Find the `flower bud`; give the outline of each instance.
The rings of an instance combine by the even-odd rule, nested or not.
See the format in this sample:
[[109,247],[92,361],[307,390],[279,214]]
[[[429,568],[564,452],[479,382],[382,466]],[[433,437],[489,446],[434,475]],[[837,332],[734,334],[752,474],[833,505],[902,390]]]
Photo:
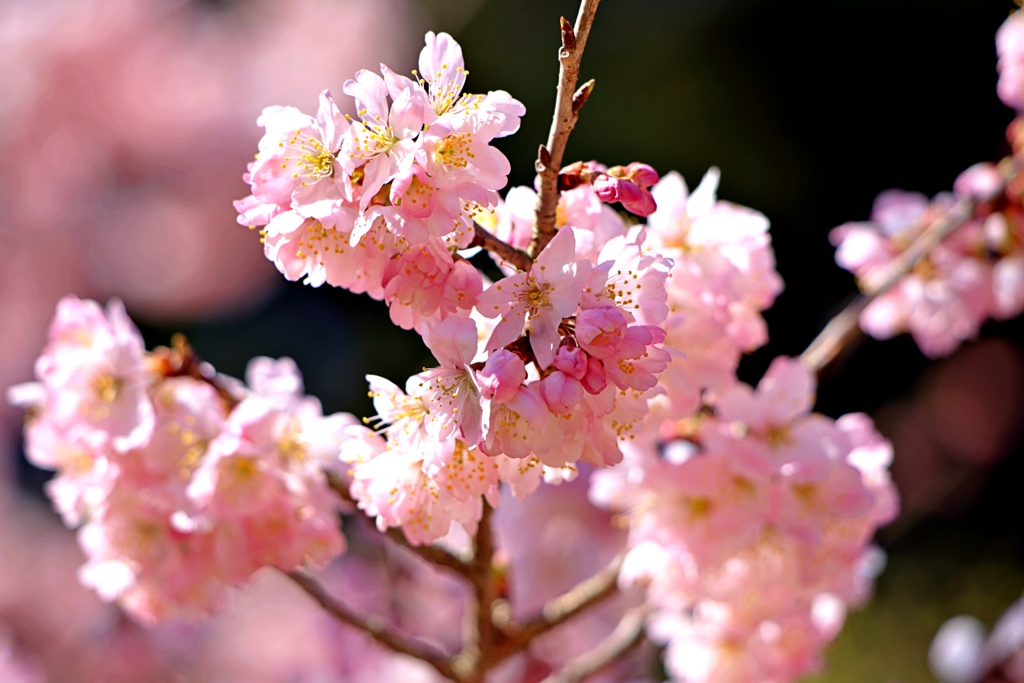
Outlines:
[[519,356],[505,349],[499,349],[491,353],[483,368],[477,374],[482,396],[486,399],[491,399],[499,403],[507,402],[514,397],[518,389],[526,379],[527,375],[524,362]]
[[583,388],[579,381],[560,371],[554,371],[539,382],[539,390],[542,397],[552,412],[556,414],[565,414],[570,412],[579,404],[583,397]]
[[608,174],[597,177],[593,182],[593,189],[600,199],[607,203],[619,202],[629,211],[641,216],[648,216],[656,210],[656,203],[650,192],[628,179],[617,178]]
[[608,382],[604,367],[600,360],[593,358],[588,358],[587,373],[581,381],[583,388],[589,393],[595,395],[600,394],[606,387]]
[[572,346],[561,346],[557,352],[553,364],[556,369],[577,380],[581,380],[585,376],[587,369],[587,362],[588,358],[586,353],[578,347]]
[[600,359],[608,358],[615,353],[625,333],[628,321],[618,308],[610,306],[605,306],[583,311],[577,315],[575,326],[575,336],[581,347],[590,355]]

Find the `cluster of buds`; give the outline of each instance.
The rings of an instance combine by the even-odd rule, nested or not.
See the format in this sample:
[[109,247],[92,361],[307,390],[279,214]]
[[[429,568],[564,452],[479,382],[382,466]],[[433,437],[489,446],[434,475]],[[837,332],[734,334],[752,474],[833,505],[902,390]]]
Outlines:
[[605,167],[594,161],[589,162],[575,162],[560,171],[558,177],[558,191],[569,190],[587,183],[592,186],[597,197],[608,204],[619,203],[627,210],[639,216],[649,216],[657,207],[655,200],[648,189],[660,180],[657,172],[649,165],[637,161],[625,166]]

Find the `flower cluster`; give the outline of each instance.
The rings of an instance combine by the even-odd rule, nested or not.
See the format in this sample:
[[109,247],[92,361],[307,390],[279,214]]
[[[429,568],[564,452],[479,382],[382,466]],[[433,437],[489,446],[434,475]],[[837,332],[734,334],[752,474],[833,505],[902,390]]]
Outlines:
[[[555,232],[536,255],[538,193],[519,186],[497,201],[498,177],[470,165],[453,183],[432,147],[437,126],[446,137],[460,130],[450,102],[462,89],[461,53],[448,36],[428,34],[420,71],[434,75],[423,82],[362,73],[345,87],[359,102],[361,122],[316,125],[319,144],[298,155],[271,127],[272,109],[263,114],[268,133],[248,177],[255,190],[238,206],[247,224],[266,214],[266,252],[289,278],[338,285],[385,299],[397,324],[417,330],[439,363],[398,386],[382,377],[368,376],[377,414],[375,427],[348,426],[340,447],[353,500],[382,529],[399,528],[414,546],[443,540],[455,530],[475,535],[485,503],[498,506],[502,482],[523,498],[540,484],[573,478],[581,461],[599,469],[594,498],[628,515],[631,549],[622,584],[644,583],[658,611],[650,631],[669,643],[669,666],[681,680],[715,680],[731,666],[733,680],[786,680],[813,667],[822,647],[836,634],[844,607],[867,593],[867,578],[860,573],[872,532],[894,514],[895,500],[885,472],[888,451],[865,416],[849,416],[838,423],[808,415],[812,391],[809,373],[794,363],[779,363],[756,396],[734,379],[739,358],[768,339],[762,315],[781,290],[764,215],[717,199],[718,170],[711,170],[692,194],[678,173],[661,177],[645,163],[609,168],[593,161],[572,163],[559,173]],[[303,233],[336,240],[334,254],[370,253],[344,276],[320,247],[313,262],[282,261],[288,226],[312,220]],[[491,251],[503,277],[491,282],[460,259],[457,250],[482,243],[469,237],[471,224],[507,247]],[[483,140],[512,131],[509,98],[478,98],[482,119],[503,122]],[[702,453],[674,461],[658,457],[659,443],[677,451],[680,437],[700,441]],[[702,672],[679,663],[700,645]],[[325,94],[320,120],[342,121]],[[610,207],[616,203],[647,221],[633,224]],[[344,209],[345,221],[315,213],[325,206]],[[261,187],[285,188],[272,203]],[[667,637],[666,624],[681,624],[677,636]]]
[[847,223],[831,231],[831,241],[837,246],[836,261],[857,276],[861,286],[869,288],[888,275],[897,260],[940,219],[944,219],[958,200],[970,200],[973,213],[893,286],[872,300],[859,317],[862,329],[877,339],[886,339],[908,330],[924,354],[933,357],[948,355],[964,341],[975,337],[982,323],[989,318],[1005,320],[1024,312],[1024,224],[1019,183],[1008,184],[993,164],[977,164],[966,171],[955,181],[953,194],[941,194],[929,202],[923,194],[889,190],[877,197],[869,223]]
[[649,631],[667,644],[666,664],[678,681],[790,681],[816,667],[822,648],[839,632],[847,604],[858,604],[869,593],[868,550],[875,529],[895,517],[897,500],[887,472],[892,449],[863,414],[847,415],[836,421],[809,412],[813,401],[814,379],[799,361],[778,358],[755,390],[742,383],[707,395],[707,411],[701,414],[689,439],[669,443],[659,450],[655,443],[631,443],[622,466],[595,474],[590,494],[596,503],[623,512],[629,528],[629,550],[619,582],[643,585],[656,612]]
[[[252,193],[235,204],[241,224],[259,229],[266,255],[288,279],[341,287],[385,301],[396,325],[417,331],[437,361],[399,386],[384,377],[367,376],[377,415],[361,424],[349,415],[324,416],[291,362],[257,359],[249,366],[247,385],[215,375],[182,345],[148,355],[121,305],[63,300],[32,384],[14,388],[11,399],[30,409],[27,451],[35,464],[58,470],[49,490],[68,525],[84,524],[79,536],[89,558],[81,578],[145,619],[215,608],[229,586],[243,583],[259,568],[323,564],[346,547],[335,518],[343,497],[352,501],[382,530],[396,528],[413,547],[475,536],[488,505],[498,507],[504,489],[523,499],[544,481],[557,484],[594,469],[592,498],[628,520],[628,555],[619,583],[645,586],[656,616],[647,624],[651,636],[668,642],[668,667],[679,680],[787,680],[810,669],[841,623],[843,609],[868,593],[864,559],[873,530],[893,516],[896,503],[886,472],[890,450],[864,415],[834,421],[809,414],[814,395],[811,372],[794,361],[778,360],[755,392],[734,378],[740,357],[768,340],[762,313],[782,290],[764,215],[717,199],[718,171],[712,168],[692,194],[681,177],[638,162],[609,168],[595,161],[571,163],[558,174],[554,226],[538,217],[539,193],[520,186],[499,197],[510,168],[492,140],[515,132],[525,108],[505,92],[467,95],[462,50],[449,35],[428,33],[414,78],[360,70],[342,89],[355,103],[355,116],[343,115],[327,90],[314,117],[291,107],[268,107],[258,121],[266,131],[245,176]],[[469,261],[481,245],[491,252],[493,281]]]
[[341,430],[355,419],[345,415],[323,417],[318,400],[303,396],[301,379],[291,360],[254,359],[248,368],[248,387],[192,365],[185,351],[147,354],[139,335],[119,302],[113,301],[105,313],[96,303],[69,297],[59,303],[47,346],[36,365],[37,382],[10,388],[10,400],[29,409],[25,449],[33,465],[58,472],[47,489],[66,524],[80,527],[79,541],[88,558],[80,573],[82,581],[108,599],[116,599],[136,616],[149,622],[176,614],[206,613],[222,605],[229,586],[242,585],[263,565],[288,570],[308,563],[321,564],[345,550],[336,515],[339,506],[326,485],[323,471],[337,451]]
[[[562,192],[557,233],[526,271],[495,257],[506,276],[487,286],[468,313],[457,313],[424,331],[424,340],[441,365],[410,378],[404,391],[382,378],[370,377],[383,434],[366,433],[343,447],[343,459],[352,464],[353,494],[382,527],[401,526],[411,541],[424,544],[445,536],[452,521],[474,530],[483,497],[495,501],[499,482],[507,481],[524,495],[535,487],[543,472],[557,479],[581,461],[603,468],[622,460],[621,444],[635,439],[650,440],[688,418],[699,406],[702,390],[727,384],[742,352],[758,347],[766,337],[760,311],[768,307],[781,287],[766,231],[768,222],[757,212],[716,200],[717,171],[711,171],[691,198],[678,174],[666,175],[649,192],[662,203],[645,225],[629,225],[600,199],[595,183],[583,183]],[[512,188],[506,201],[480,219],[512,246],[525,249],[530,241],[535,194],[527,188]]]
[[326,283],[387,301],[394,323],[404,328],[422,330],[456,312],[468,310],[482,286],[479,272],[456,254],[473,240],[472,214],[499,201],[497,191],[506,185],[509,165],[504,155],[490,144],[493,139],[515,133],[525,108],[503,90],[477,95],[463,92],[466,76],[461,48],[448,34],[427,33],[415,80],[399,75],[382,65],[380,74],[362,70],[344,84],[343,92],[354,99],[356,116],[342,115],[330,92],[323,91],[315,118],[292,107],[268,107],[257,122],[267,130],[245,177],[253,193],[235,204],[241,224],[260,228],[266,255],[287,278],[318,286]]
[[440,364],[409,379],[404,392],[385,378],[369,377],[382,434],[366,430],[343,445],[342,458],[352,464],[353,495],[382,528],[400,525],[412,543],[433,542],[448,533],[450,522],[458,522],[472,532],[480,515],[482,496],[495,503],[500,481],[508,481],[521,496],[534,489],[546,467],[548,477],[572,476],[578,460],[602,466],[620,461],[619,442],[632,436],[647,410],[647,400],[657,392],[657,378],[671,359],[660,323],[667,313],[663,285],[670,263],[662,256],[642,253],[643,232],[617,237],[593,260],[577,256],[575,230],[561,229],[527,272],[517,272],[488,286],[469,315],[454,315],[426,331],[424,339]]

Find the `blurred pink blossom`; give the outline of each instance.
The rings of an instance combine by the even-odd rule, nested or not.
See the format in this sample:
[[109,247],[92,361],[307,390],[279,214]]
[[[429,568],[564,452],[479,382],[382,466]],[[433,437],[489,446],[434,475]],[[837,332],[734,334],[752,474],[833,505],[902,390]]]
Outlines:
[[[28,378],[45,336],[46,321],[59,297],[72,292],[103,299],[119,295],[132,313],[154,320],[216,315],[257,303],[278,278],[265,264],[258,238],[237,228],[231,202],[245,187],[236,177],[260,132],[252,124],[266,100],[314,103],[325,82],[341,86],[343,75],[378,61],[407,58],[415,41],[403,39],[414,32],[404,0],[355,0],[330,6],[331,20],[347,28],[345,40],[308,40],[323,28],[325,3],[320,0],[267,0],[259,3],[141,2],[130,0],[11,0],[0,14],[0,62],[17,66],[0,72],[0,139],[7,160],[0,172],[0,199],[8,209],[0,230],[7,263],[0,271],[0,316],[5,321],[0,338],[6,357],[0,365],[0,388]],[[0,407],[0,422],[12,419],[15,411]]]

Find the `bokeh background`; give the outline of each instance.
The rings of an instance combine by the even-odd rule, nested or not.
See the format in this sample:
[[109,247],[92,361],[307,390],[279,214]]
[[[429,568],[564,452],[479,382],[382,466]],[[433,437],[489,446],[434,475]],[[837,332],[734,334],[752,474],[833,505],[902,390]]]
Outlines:
[[[427,355],[417,336],[391,328],[384,305],[340,292],[287,283],[263,257],[257,236],[236,224],[230,201],[247,193],[240,177],[261,133],[254,122],[263,105],[288,104],[313,112],[320,89],[331,88],[342,103],[341,84],[359,68],[412,70],[425,30],[450,31],[464,47],[471,91],[506,89],[528,107],[520,133],[499,143],[512,162],[511,184],[529,184],[537,145],[546,138],[554,96],[558,15],[575,17],[576,2],[557,0],[0,0],[0,198],[6,208],[0,226],[0,387],[29,379],[57,298],[65,294],[124,300],[152,347],[183,330],[203,358],[236,377],[255,355],[293,356],[327,411],[371,412],[362,378],[368,371],[400,381],[423,366]],[[846,221],[867,219],[875,195],[889,187],[937,194],[973,162],[997,160],[1008,152],[1004,132],[1013,115],[996,97],[994,32],[1015,6],[1007,0],[608,0],[601,6],[583,63],[583,77],[598,81],[568,148],[567,159],[597,159],[609,165],[644,160],[661,171],[679,170],[693,187],[710,165],[723,170],[719,197],[756,208],[768,216],[785,291],[766,316],[772,341],[742,365],[741,377],[755,383],[774,355],[799,353],[854,290],[851,276],[834,266],[827,230]],[[927,646],[942,621],[966,611],[990,624],[1024,590],[1024,345],[1024,324],[1019,320],[985,326],[980,339],[938,363],[924,358],[909,338],[864,342],[824,377],[817,408],[831,416],[866,410],[896,445],[895,477],[904,499],[904,516],[880,537],[889,559],[872,603],[851,618],[820,681],[929,681]],[[20,455],[18,412],[0,406],[4,520],[0,525],[0,639],[59,682],[101,680],[58,659],[80,657],[82,633],[129,632],[141,651],[152,652],[144,634],[76,592],[74,540],[39,503],[46,474],[32,469]],[[68,632],[67,604],[86,614],[78,631]]]

